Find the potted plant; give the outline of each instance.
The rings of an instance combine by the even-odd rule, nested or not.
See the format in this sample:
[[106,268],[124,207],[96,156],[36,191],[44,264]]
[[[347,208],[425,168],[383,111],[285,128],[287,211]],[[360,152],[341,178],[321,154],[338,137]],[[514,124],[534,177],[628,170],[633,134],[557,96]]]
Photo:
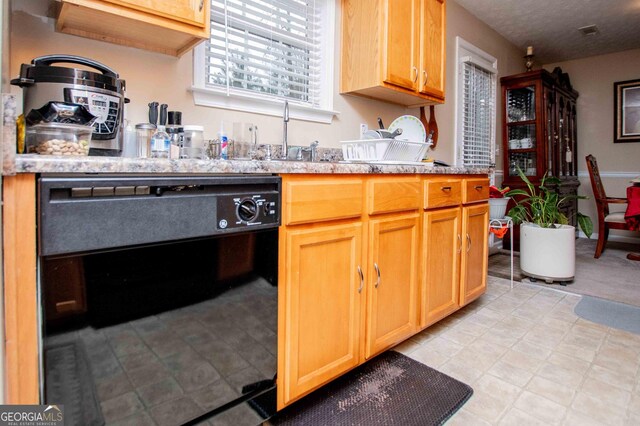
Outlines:
[[[517,189],[509,191],[506,195],[514,198],[516,205],[507,213],[513,220],[514,224],[520,224],[520,264],[522,273],[530,277],[543,279],[547,282],[558,281],[572,281],[575,275],[575,227],[568,225],[568,218],[561,212],[560,208],[568,199],[585,197],[572,195],[561,197],[548,185],[556,185],[561,182],[558,178],[550,177],[545,173],[537,189],[524,174],[522,170],[518,167],[518,174],[527,186],[527,190]],[[592,235],[593,228],[591,218],[577,212],[578,225],[588,238]]]
[[493,185],[490,186],[489,202],[490,210],[489,215],[491,220],[498,219],[503,219],[505,216],[507,205],[510,199],[509,197],[505,197],[505,195],[510,189],[507,187],[501,189]]

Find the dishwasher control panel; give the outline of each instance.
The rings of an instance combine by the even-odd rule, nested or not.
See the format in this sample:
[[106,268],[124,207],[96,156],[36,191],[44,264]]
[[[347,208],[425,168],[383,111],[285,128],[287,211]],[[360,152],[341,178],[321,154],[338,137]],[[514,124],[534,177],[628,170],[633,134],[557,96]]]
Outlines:
[[265,192],[267,193],[240,194],[222,195],[217,197],[217,229],[221,230],[272,224],[279,225],[280,209],[279,193],[275,192]]

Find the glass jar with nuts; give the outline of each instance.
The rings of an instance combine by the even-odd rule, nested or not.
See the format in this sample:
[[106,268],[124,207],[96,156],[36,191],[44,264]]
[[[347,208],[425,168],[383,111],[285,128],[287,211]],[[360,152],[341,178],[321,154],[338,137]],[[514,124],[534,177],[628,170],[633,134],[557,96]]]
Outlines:
[[93,127],[88,126],[58,123],[42,123],[27,128],[26,133],[26,139],[27,153],[34,153],[45,155],[82,156],[88,154]]

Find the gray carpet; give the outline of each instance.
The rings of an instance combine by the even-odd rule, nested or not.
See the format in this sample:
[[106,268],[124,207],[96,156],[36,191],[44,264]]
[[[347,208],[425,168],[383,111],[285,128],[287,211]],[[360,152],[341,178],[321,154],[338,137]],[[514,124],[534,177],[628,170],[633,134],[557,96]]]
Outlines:
[[[535,284],[578,294],[591,296],[636,306],[640,306],[640,262],[626,259],[626,255],[632,251],[640,252],[640,246],[613,242],[608,243],[605,250],[599,259],[594,259],[596,240],[582,239],[576,240],[576,275],[574,281],[563,285],[557,283],[547,284],[541,281],[532,282]],[[489,275],[508,279],[509,255],[500,253],[489,257]],[[519,274],[519,259],[517,256],[514,260],[514,282],[520,280],[515,277]],[[529,282],[529,278],[524,278],[525,282]]]
[[270,420],[271,424],[279,426],[296,426],[383,425],[418,426],[441,425],[448,419],[471,397],[473,390],[467,385],[397,352],[387,351],[307,396],[283,410]]
[[640,307],[633,306],[625,304],[587,296],[583,296],[579,303],[575,307],[574,312],[580,317],[593,322],[637,334],[640,334]]

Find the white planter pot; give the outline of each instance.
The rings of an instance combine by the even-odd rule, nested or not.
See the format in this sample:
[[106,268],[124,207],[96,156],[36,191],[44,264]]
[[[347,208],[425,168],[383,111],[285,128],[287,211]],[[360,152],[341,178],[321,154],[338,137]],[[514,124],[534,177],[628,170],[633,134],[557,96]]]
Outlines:
[[489,198],[490,214],[489,212],[490,219],[503,219],[505,216],[508,202],[510,201],[510,197],[503,198]]
[[520,227],[520,266],[523,274],[531,277],[543,279],[548,282],[557,281],[572,281],[575,275],[575,227],[567,225],[555,225],[559,228],[544,228],[524,222]]

